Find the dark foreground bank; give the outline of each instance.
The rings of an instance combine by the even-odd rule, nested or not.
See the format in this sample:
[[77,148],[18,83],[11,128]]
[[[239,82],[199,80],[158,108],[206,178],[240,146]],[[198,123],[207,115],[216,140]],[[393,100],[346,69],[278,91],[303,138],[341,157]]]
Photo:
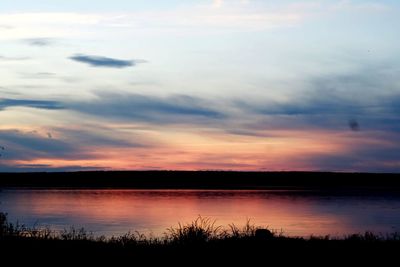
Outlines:
[[336,264],[344,265],[353,264],[376,264],[380,266],[392,262],[397,262],[400,245],[400,235],[396,234],[388,235],[377,235],[370,233],[350,235],[341,239],[333,239],[329,237],[311,237],[307,239],[290,237],[248,224],[243,228],[238,228],[233,225],[224,228],[217,226],[211,221],[201,217],[192,223],[168,230],[163,238],[146,237],[137,233],[107,239],[100,237],[95,237],[81,229],[72,229],[57,233],[47,229],[29,229],[16,225],[8,223],[5,214],[0,213],[0,246],[1,258],[3,262],[11,262],[14,267],[21,263],[33,265],[86,264],[94,265],[115,264],[150,266],[154,265],[179,266],[219,265],[236,264],[252,264],[258,266],[273,266],[287,264],[321,266]]
[[86,172],[33,173],[0,173],[0,188],[22,188],[26,187],[33,188],[112,188],[151,189],[289,189],[293,188],[298,189],[335,190],[347,189],[378,190],[387,190],[400,191],[400,174],[353,173],[306,172],[240,172],[218,171],[90,171]]

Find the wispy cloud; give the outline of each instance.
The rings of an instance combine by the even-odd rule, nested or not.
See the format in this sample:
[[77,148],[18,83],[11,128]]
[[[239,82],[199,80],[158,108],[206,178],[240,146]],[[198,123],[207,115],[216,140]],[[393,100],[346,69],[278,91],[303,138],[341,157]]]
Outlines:
[[45,134],[50,138],[55,138],[59,136],[78,147],[105,147],[130,148],[149,147],[151,146],[146,139],[137,134],[130,133],[128,137],[124,139],[124,135],[117,130],[99,126],[100,125],[92,125],[88,126],[80,125],[76,128],[66,127],[62,127],[54,128],[55,134],[53,131],[52,133],[48,132]]
[[[114,34],[117,27],[124,35],[135,34],[140,35],[144,32],[148,35],[158,34],[193,35],[213,34],[224,32],[260,31],[281,28],[291,27],[302,22],[307,15],[304,10],[290,10],[286,7],[269,9],[263,8],[252,8],[247,5],[221,5],[222,1],[218,1],[213,5],[188,5],[173,9],[154,11],[139,11],[129,10],[125,12],[115,14],[99,13],[76,13],[58,12],[5,14],[0,17],[0,23],[12,25],[17,30],[7,30],[5,34],[0,35],[0,39],[10,39],[27,38],[32,40],[31,44],[40,46],[47,44],[45,40],[35,36],[47,36],[51,38],[55,38],[97,37],[103,34]],[[98,32],[99,27],[103,33]]]
[[[52,129],[38,130],[0,129],[0,144],[5,148],[2,152],[2,159],[6,162],[11,162],[15,165],[16,162],[29,162],[33,160],[42,159],[41,164],[49,162],[53,160],[72,161],[79,160],[93,160],[99,157],[107,157],[106,153],[110,148],[115,149],[131,149],[151,148],[146,139],[131,133],[125,140],[112,129],[107,129],[94,127],[87,129],[83,126],[78,128],[64,127],[60,127]],[[53,166],[54,165],[50,165],[45,168]],[[134,142],[131,138],[135,138]]]
[[0,61],[19,61],[28,60],[31,58],[27,57],[15,57],[1,56],[0,54]]
[[100,116],[104,118],[111,118],[135,121],[140,121],[164,123],[178,123],[194,119],[219,119],[225,116],[214,108],[212,102],[196,97],[185,95],[174,95],[166,97],[152,96],[128,93],[111,93],[97,92],[97,98],[86,102],[76,102],[67,104],[70,109],[96,116]]
[[270,127],[299,128],[324,128],[349,129],[349,120],[352,126],[356,120],[358,128],[377,129],[384,128],[391,131],[400,131],[400,127],[395,126],[400,124],[400,93],[396,78],[393,74],[397,70],[390,67],[369,66],[369,68],[361,68],[345,74],[333,74],[310,78],[306,83],[305,89],[293,91],[289,98],[283,101],[279,101],[261,97],[257,99],[244,99],[234,100],[235,106],[239,109],[243,110],[242,114],[253,114],[256,119],[265,120]]
[[28,73],[23,72],[19,73],[22,78],[27,79],[60,79],[60,78],[56,73],[50,72],[44,72]]
[[28,39],[24,39],[23,42],[28,44],[32,46],[37,46],[41,47],[45,46],[49,46],[53,44],[54,44],[54,40],[49,38],[30,38]]
[[[376,132],[372,133],[368,133],[367,135],[357,134],[358,138],[349,138],[347,141],[348,149],[340,153],[316,153],[302,156],[302,160],[303,160],[315,168],[315,170],[334,171],[349,171],[360,170],[368,172],[398,172],[400,165],[400,144],[398,141],[400,137],[399,135],[385,132]],[[341,142],[346,142],[344,138]]]
[[18,96],[22,94],[18,92],[16,92],[14,91],[4,87],[0,87],[0,92],[4,95],[2,96],[7,95]]
[[40,135],[36,131],[26,132],[12,129],[10,130],[0,130],[0,140],[5,148],[4,157],[8,160],[13,160],[33,159],[37,157],[42,157],[44,156],[48,158],[53,157],[73,157],[73,156],[77,150],[74,146],[64,141]]
[[[0,39],[16,40],[18,39],[23,40],[27,40],[31,39],[35,43],[36,39],[39,43],[46,42],[43,39],[55,40],[55,38],[76,36],[77,32],[83,33],[84,31],[82,27],[87,26],[97,25],[103,16],[98,14],[81,14],[74,12],[14,12],[10,13],[1,14],[0,19],[0,25],[8,25],[12,28],[2,31]],[[44,36],[47,38],[36,38],[39,36]]]
[[104,170],[109,169],[105,167],[93,166],[88,166],[72,165],[68,166],[56,167],[50,164],[18,164],[12,163],[14,164],[7,164],[4,163],[0,164],[0,171],[3,172],[62,172],[83,171]]
[[[262,31],[280,28],[285,28],[300,25],[309,18],[348,10],[355,12],[362,12],[390,10],[387,3],[376,3],[376,1],[365,1],[366,3],[359,1],[270,1],[267,5],[262,1],[253,1],[241,0],[235,1],[211,0],[206,4],[190,4],[164,10],[139,11],[135,9],[128,9],[118,13],[55,12],[30,12],[1,14],[0,19],[0,25],[4,25],[4,34],[0,35],[0,39],[35,38],[35,36],[64,37],[76,37],[99,36],[97,29],[101,28],[103,33],[114,34],[116,27],[125,34],[140,34],[144,32],[148,34],[181,34],[201,35],[207,33],[219,33],[229,31],[239,32],[246,31]],[[38,46],[42,43],[39,39]]]
[[71,55],[70,59],[78,62],[85,63],[91,66],[96,67],[101,67],[118,68],[122,68],[135,66],[136,64],[146,62],[142,60],[124,60],[106,57],[89,55],[79,54],[76,55],[72,56]]
[[[375,12],[379,12],[388,11],[389,7],[386,3],[382,3],[370,1],[359,1],[361,2],[346,0],[341,0],[343,1],[339,1],[335,2],[330,6],[332,10],[337,11],[354,11],[361,12],[359,11]],[[385,1],[380,1],[383,2]]]
[[8,30],[13,29],[13,27],[9,25],[0,25],[0,29]]
[[58,109],[62,109],[64,108],[62,104],[61,103],[57,101],[41,100],[21,99],[9,99],[4,98],[0,99],[0,110],[6,109],[10,107],[15,107],[17,106],[34,108],[41,109],[47,109],[51,110]]

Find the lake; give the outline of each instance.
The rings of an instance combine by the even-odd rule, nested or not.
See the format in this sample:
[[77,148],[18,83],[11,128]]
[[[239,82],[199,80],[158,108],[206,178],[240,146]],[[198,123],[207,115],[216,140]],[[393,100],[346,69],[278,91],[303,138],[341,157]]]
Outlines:
[[179,222],[184,223],[191,222],[200,215],[215,220],[217,225],[227,225],[233,223],[239,226],[244,225],[247,220],[259,226],[265,226],[291,236],[329,235],[338,237],[347,234],[371,231],[378,233],[400,232],[400,198],[399,194],[377,195],[354,194],[338,195],[329,195],[305,191],[276,191],[188,190],[0,190],[0,211],[7,212],[10,222],[18,222],[30,227],[39,227],[48,226],[56,230],[68,229],[70,226],[83,227],[97,235],[113,236],[123,234],[129,231],[137,231],[147,234],[152,233],[157,236],[163,235],[167,228],[177,226]]

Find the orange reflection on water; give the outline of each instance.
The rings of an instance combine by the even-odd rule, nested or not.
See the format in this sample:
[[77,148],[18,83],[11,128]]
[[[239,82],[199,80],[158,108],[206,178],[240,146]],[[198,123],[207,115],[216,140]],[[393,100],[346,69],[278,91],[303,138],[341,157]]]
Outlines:
[[[17,219],[22,223],[29,224],[49,225],[57,229],[67,228],[71,225],[82,226],[96,234],[117,235],[136,230],[146,233],[152,232],[156,235],[160,235],[165,232],[167,228],[177,226],[178,222],[184,223],[194,221],[199,215],[217,220],[217,224],[227,226],[232,223],[241,226],[249,219],[256,225],[265,226],[278,231],[283,230],[285,234],[294,236],[325,235],[340,235],[373,230],[384,232],[390,230],[398,219],[393,213],[393,205],[400,210],[400,200],[396,199],[387,206],[383,205],[380,201],[338,197],[332,198],[323,196],[285,192],[251,191],[190,191],[186,190],[172,191],[157,190],[149,191],[125,190],[73,190],[69,191],[48,190],[44,191],[5,191],[0,194],[1,209],[9,213],[11,219]],[[387,218],[394,217],[383,224],[376,221],[377,217]]]

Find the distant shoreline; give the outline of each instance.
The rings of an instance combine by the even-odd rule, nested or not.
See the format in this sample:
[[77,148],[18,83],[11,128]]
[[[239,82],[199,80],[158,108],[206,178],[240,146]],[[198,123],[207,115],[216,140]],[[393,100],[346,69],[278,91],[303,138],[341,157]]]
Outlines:
[[87,171],[83,172],[72,172],[0,173],[0,188],[61,189],[180,189],[253,190],[315,190],[330,191],[353,190],[367,190],[376,191],[385,190],[400,191],[400,174],[390,173],[381,174],[377,173],[344,173],[322,172],[245,172],[223,171]]

